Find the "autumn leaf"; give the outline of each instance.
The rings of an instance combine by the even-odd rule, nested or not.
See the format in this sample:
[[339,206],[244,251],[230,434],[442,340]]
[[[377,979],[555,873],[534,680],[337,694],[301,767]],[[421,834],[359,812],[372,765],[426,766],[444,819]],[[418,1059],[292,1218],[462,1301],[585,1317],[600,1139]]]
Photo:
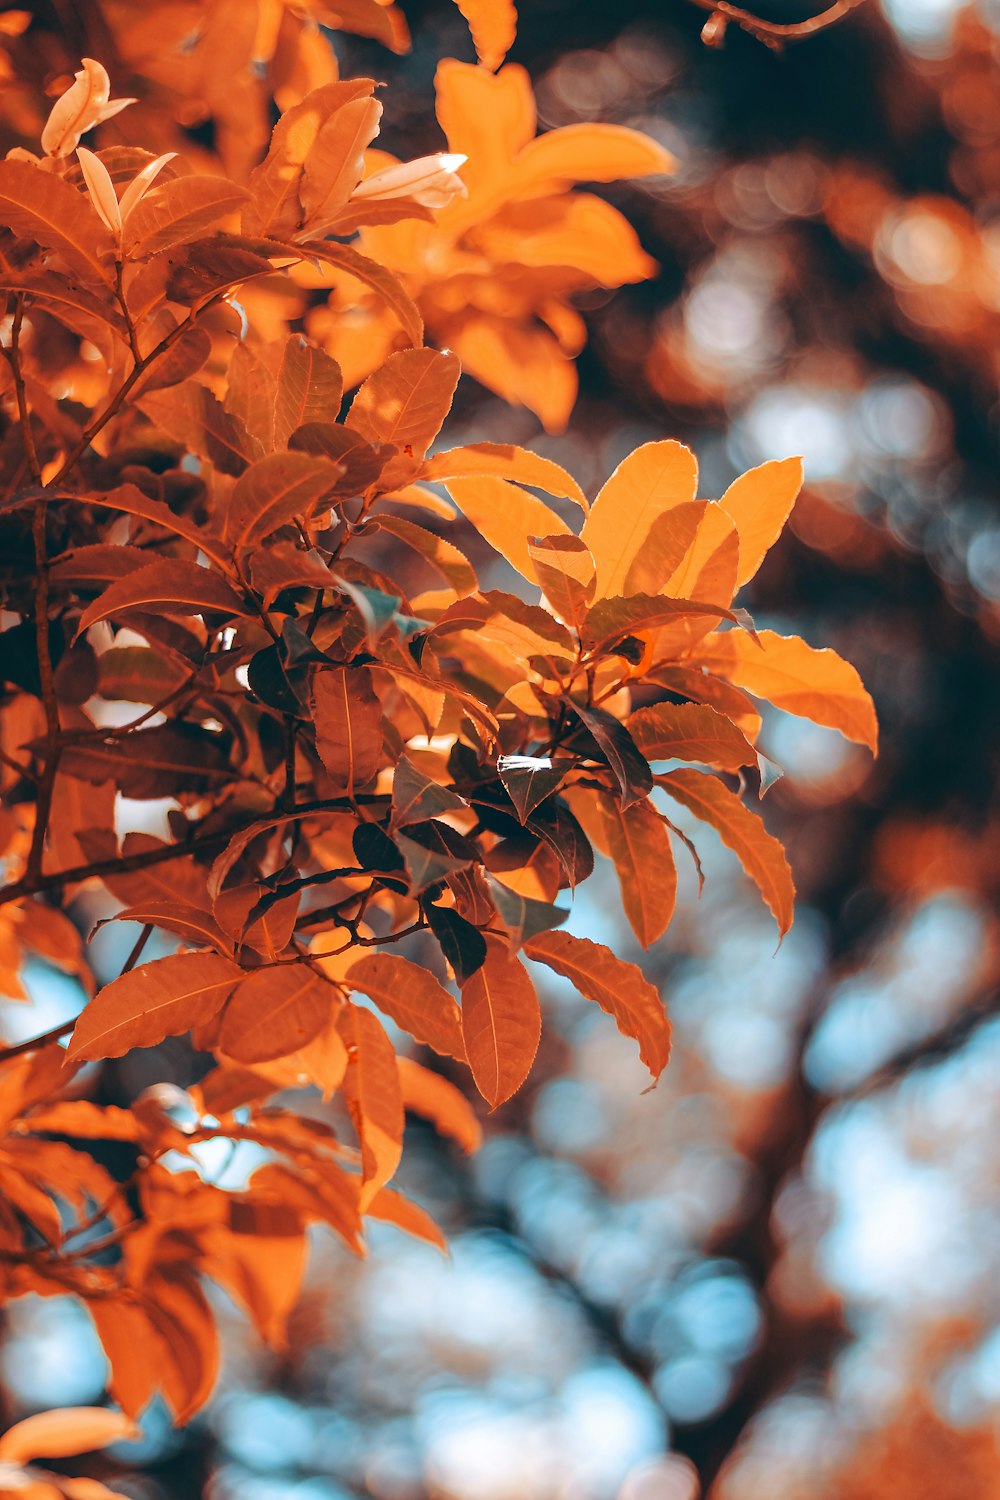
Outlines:
[[136,1440],[142,1434],[133,1421],[119,1413],[101,1407],[79,1407],[38,1413],[15,1424],[0,1437],[0,1462],[8,1464],[24,1464],[41,1457],[58,1459],[93,1451],[117,1442]]
[[480,62],[492,71],[498,69],[515,38],[517,23],[517,14],[512,0],[455,0],[469,26]]
[[346,971],[345,982],[370,997],[386,1015],[416,1039],[442,1055],[465,1061],[460,1011],[454,999],[427,970],[396,954],[370,953],[364,955]]
[[674,759],[698,761],[721,770],[738,771],[742,766],[756,764],[756,752],[744,735],[726,716],[708,705],[663,703],[639,709],[628,718],[628,729],[638,747],[647,760],[665,760]]
[[112,280],[109,268],[114,248],[113,238],[101,221],[87,198],[59,177],[27,163],[9,159],[0,162],[0,219],[7,228],[36,241],[45,248],[58,254],[67,267],[86,282],[108,283]]
[[252,1064],[287,1055],[304,1047],[317,1035],[327,1021],[336,998],[331,986],[309,967],[298,965],[288,965],[278,968],[259,969],[241,980],[226,1004],[219,1040],[220,1051],[240,1062]]
[[462,1024],[468,1058],[477,1087],[493,1110],[506,1101],[524,1082],[536,1054],[540,1037],[541,1019],[537,995],[523,964],[512,954],[503,939],[488,935],[486,960],[462,988]]
[[786,712],[811,719],[815,723],[834,729],[877,752],[878,729],[874,706],[855,668],[828,648],[817,650],[798,637],[783,637],[765,629],[754,638],[736,630],[710,636],[699,649],[699,657],[707,668]]
[[154,1046],[168,1036],[179,1035],[216,1014],[244,973],[236,964],[219,955],[204,953],[184,953],[145,963],[103,987],[85,1009],[77,1023],[67,1052],[71,1061],[121,1056],[133,1048]]
[[663,934],[673,915],[676,897],[676,870],[666,823],[647,799],[625,808],[610,797],[601,794],[599,802],[604,838],[620,883],[623,907],[636,936],[643,947],[648,948]]
[[377,771],[382,750],[383,736],[381,705],[373,690],[370,670],[366,667],[349,668],[333,667],[316,671],[312,681],[312,707],[319,755],[334,784],[351,795],[355,789],[368,783]]
[[507,480],[483,475],[472,478],[450,479],[446,481],[447,491],[462,512],[489,544],[529,581],[536,581],[535,569],[528,543],[528,537],[539,535],[569,534],[569,526],[541,500]]
[[308,520],[318,503],[332,492],[340,472],[339,466],[322,457],[300,452],[286,452],[267,455],[254,463],[241,474],[232,491],[223,533],[237,553],[242,553],[283,525],[297,518]]
[[437,1131],[453,1140],[468,1154],[477,1150],[482,1143],[482,1129],[472,1108],[465,1096],[448,1080],[405,1055],[397,1060],[402,1095],[405,1109],[431,1122]]
[[594,557],[597,570],[597,599],[623,594],[631,566],[643,548],[654,522],[664,513],[695,498],[698,473],[694,453],[676,441],[646,443],[624,459],[601,490],[584,525],[581,536]]
[[293,335],[286,343],[277,377],[273,429],[275,446],[285,447],[292,432],[304,424],[315,421],[334,421],[338,415],[343,391],[342,374],[336,362],[320,349]]
[[221,577],[207,568],[178,559],[162,559],[142,567],[111,584],[82,614],[78,628],[81,634],[97,621],[128,611],[153,611],[167,614],[218,613],[227,618],[253,613]]
[[725,845],[735,852],[747,873],[756,884],[774,917],[782,937],[787,932],[793,920],[795,889],[782,845],[766,831],[759,817],[749,811],[738,798],[716,778],[693,770],[676,770],[657,777],[658,784],[697,817],[715,828]]
[[411,349],[392,354],[384,365],[361,386],[346,417],[346,426],[370,442],[392,443],[400,452],[400,456],[390,462],[381,478],[385,488],[404,482],[415,475],[428,448],[438,432],[450,407],[459,376],[459,364],[454,355],[429,349]]
[[341,1015],[339,1027],[348,1050],[348,1065],[343,1084],[343,1092],[361,1144],[363,1172],[359,1205],[362,1213],[394,1173],[401,1156],[404,1116],[396,1057],[385,1031],[376,1016],[367,1009],[347,1003]]
[[662,1000],[657,991],[636,966],[620,959],[606,946],[564,932],[552,931],[534,936],[525,946],[525,956],[549,967],[572,982],[584,997],[594,1001],[614,1019],[621,1034],[639,1041],[640,1057],[656,1081],[670,1058],[671,1028]]
[[735,523],[739,537],[739,560],[738,585],[742,586],[755,575],[764,557],[781,534],[797,498],[803,479],[802,461],[798,458],[771,461],[749,471],[733,481],[719,503]]

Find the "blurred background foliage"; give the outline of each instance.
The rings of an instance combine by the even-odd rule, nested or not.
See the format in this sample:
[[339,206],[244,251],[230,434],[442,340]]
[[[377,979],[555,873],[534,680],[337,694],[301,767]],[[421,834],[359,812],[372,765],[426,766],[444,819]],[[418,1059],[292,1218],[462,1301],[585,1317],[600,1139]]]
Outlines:
[[[764,745],[785,774],[768,795],[769,826],[787,842],[800,893],[796,925],[782,946],[731,857],[701,840],[710,879],[700,900],[692,870],[667,940],[641,961],[663,989],[676,1027],[674,1060],[653,1094],[630,1047],[568,988],[545,985],[553,1024],[529,1085],[489,1123],[485,1148],[468,1162],[415,1123],[409,1130],[401,1184],[438,1217],[453,1242],[449,1261],[385,1227],[362,1264],[320,1235],[286,1358],[263,1353],[233,1313],[224,1378],[212,1406],[182,1435],[152,1409],[143,1445],[120,1451],[114,1483],[137,1500],[342,1500],[361,1493],[387,1500],[873,1500],[989,1500],[1000,1493],[995,1427],[1000,1414],[998,883],[1000,484],[997,474],[997,335],[1000,330],[1000,10],[992,0],[871,0],[839,25],[778,55],[731,27],[721,51],[700,42],[704,13],[685,3],[525,3],[512,58],[531,72],[543,128],[601,119],[643,128],[678,156],[676,177],[600,190],[629,216],[662,270],[653,282],[581,299],[591,338],[579,361],[580,396],[566,432],[544,434],[536,417],[464,381],[447,441],[515,440],[563,462],[592,493],[624,453],[649,438],[680,437],[698,452],[705,495],[761,460],[802,452],[808,481],[787,533],[751,587],[755,620],[834,647],[857,665],[880,710],[884,747],[877,763],[835,734],[773,712]],[[413,48],[401,56],[341,31],[328,33],[344,72],[385,78],[383,144],[407,158],[442,145],[428,102],[439,57],[472,58],[466,27],[447,0],[404,0]],[[0,1358],[6,1415],[102,1399],[104,1363],[85,1313],[70,1302],[24,1300],[11,1308]],[[97,5],[39,5],[36,85],[75,65]],[[640,959],[608,892],[610,865],[577,895],[569,927]],[[4,1017],[6,1031],[55,1023],[77,1005],[68,980],[41,966],[26,976],[38,1010]],[[147,1078],[142,1053],[106,1071],[107,1099],[119,1103],[170,1072],[170,1043]],[[222,1184],[238,1184],[257,1162],[248,1145],[208,1166]],[[799,20],[809,9],[771,0],[771,20]],[[213,143],[204,123],[181,120],[195,146]]]

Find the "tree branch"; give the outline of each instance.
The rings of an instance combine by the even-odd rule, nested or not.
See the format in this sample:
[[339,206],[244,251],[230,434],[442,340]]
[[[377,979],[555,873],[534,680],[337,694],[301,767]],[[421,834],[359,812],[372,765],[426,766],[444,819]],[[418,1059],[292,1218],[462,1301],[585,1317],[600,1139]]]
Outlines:
[[862,4],[865,0],[837,0],[825,10],[800,22],[783,24],[769,21],[725,0],[689,0],[692,4],[711,13],[701,33],[705,45],[717,48],[723,46],[727,27],[731,22],[772,50],[780,52],[787,43],[802,40],[833,26]]

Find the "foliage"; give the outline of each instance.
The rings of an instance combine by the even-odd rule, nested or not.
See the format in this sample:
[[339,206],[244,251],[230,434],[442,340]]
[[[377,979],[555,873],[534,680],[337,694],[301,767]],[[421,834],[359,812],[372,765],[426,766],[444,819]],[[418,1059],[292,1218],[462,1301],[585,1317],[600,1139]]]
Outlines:
[[[202,1278],[222,1284],[278,1347],[302,1276],[308,1226],[321,1223],[360,1252],[368,1216],[441,1244],[427,1213],[389,1186],[400,1159],[406,1110],[426,1117],[467,1151],[478,1142],[479,1121],[458,1081],[467,1073],[491,1110],[506,1102],[529,1074],[542,1027],[531,962],[562,974],[636,1042],[655,1083],[670,1057],[670,1026],[661,996],[633,964],[559,928],[597,853],[614,863],[628,920],[644,948],[661,938],[673,915],[678,806],[716,830],[753,879],[783,935],[792,921],[793,881],[781,847],[741,798],[748,773],[765,789],[773,771],[757,754],[761,698],[876,749],[875,711],[854,669],[833,653],[755,626],[734,600],[781,532],[802,482],[797,460],[768,463],[740,477],[719,500],[698,500],[694,455],[671,439],[646,443],[623,460],[592,502],[556,463],[511,444],[437,445],[462,369],[558,426],[569,414],[582,327],[569,299],[581,290],[645,277],[654,268],[621,214],[571,184],[666,170],[667,154],[633,130],[589,124],[537,136],[529,83],[489,27],[502,10],[465,5],[483,63],[442,62],[437,109],[451,151],[400,164],[371,149],[381,114],[372,79],[336,79],[314,21],[347,20],[403,45],[392,6],[284,9],[266,45],[223,3],[179,65],[174,7],[107,9],[149,126],[136,145],[101,64],[88,58],[40,131],[44,156],[18,147],[0,165],[0,287],[8,303],[0,471],[5,569],[2,718],[4,989],[18,997],[25,950],[65,969],[94,991],[87,948],[65,910],[81,892],[105,891],[108,917],[141,928],[121,974],[91,995],[65,1052],[53,1034],[1,1054],[3,1293],[74,1294],[86,1302],[111,1365],[110,1393],[130,1418],[159,1390],[180,1423],[206,1401],[217,1375],[217,1330]],[[191,1033],[191,1087],[148,1089],[126,1109],[94,1102],[92,1064]],[[218,160],[180,148],[155,105],[158,88],[199,100],[217,122]],[[244,1191],[223,1191],[201,1171],[195,1146],[252,1140],[271,1154]],[[286,1096],[304,1085],[341,1099],[356,1145]],[[259,161],[243,154],[245,120],[266,118],[268,89],[282,112]],[[460,524],[507,588],[486,586],[452,534]],[[130,1169],[114,1174],[101,1158],[109,1141],[126,1148]],[[271,59],[267,84],[251,85],[248,58]],[[399,1032],[436,1056],[397,1058]],[[156,834],[135,808],[167,805]],[[142,961],[154,930],[175,950]],[[102,150],[78,141],[101,123]]]

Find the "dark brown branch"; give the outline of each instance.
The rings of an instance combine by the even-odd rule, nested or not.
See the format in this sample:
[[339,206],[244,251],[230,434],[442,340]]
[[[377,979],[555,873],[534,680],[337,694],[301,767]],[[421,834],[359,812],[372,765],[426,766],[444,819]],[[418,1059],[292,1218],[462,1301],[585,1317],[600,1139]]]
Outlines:
[[39,494],[34,501],[32,528],[35,567],[34,602],[36,649],[41,694],[46,722],[44,770],[37,785],[34,828],[26,866],[26,879],[37,878],[41,868],[55,782],[61,753],[60,724],[49,638],[48,603],[48,568],[46,530],[47,509],[44,495]]

